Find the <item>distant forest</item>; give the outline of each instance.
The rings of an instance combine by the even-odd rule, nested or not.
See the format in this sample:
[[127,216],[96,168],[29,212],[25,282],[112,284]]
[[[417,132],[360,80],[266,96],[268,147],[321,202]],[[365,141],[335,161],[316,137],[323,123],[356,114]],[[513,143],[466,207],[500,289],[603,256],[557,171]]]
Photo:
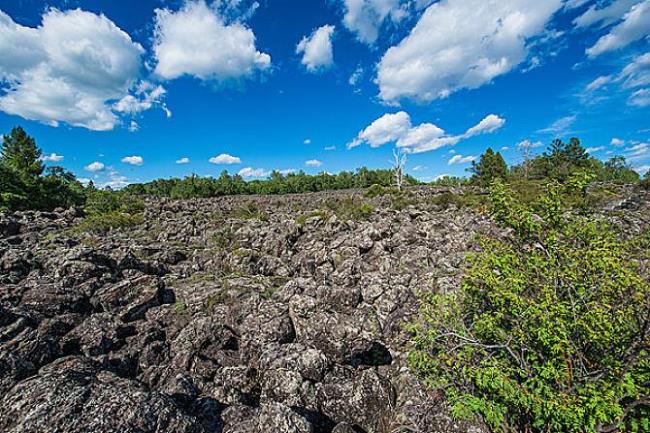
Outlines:
[[[501,154],[488,148],[469,169],[470,177],[443,177],[429,184],[441,186],[458,186],[467,185],[488,186],[493,180],[544,182],[553,180],[561,183],[578,180],[584,182],[637,183],[641,178],[626,162],[622,156],[616,156],[604,162],[589,155],[577,138],[571,138],[568,143],[555,139],[543,154],[525,159],[519,164],[508,167]],[[16,127],[8,134],[3,136],[2,151],[0,158],[0,210],[51,210],[57,207],[83,206],[98,189],[92,182],[83,186],[72,173],[59,166],[45,167],[42,161],[42,152],[32,137],[21,127]],[[192,175],[184,178],[160,179],[145,183],[132,184],[119,191],[120,195],[145,195],[176,198],[212,197],[243,194],[275,194],[302,193],[355,188],[366,188],[376,185],[388,188],[394,185],[395,173],[393,169],[370,169],[363,167],[354,172],[344,171],[337,174],[322,173],[315,175],[308,175],[303,172],[284,174],[274,171],[266,180],[245,181],[240,175],[231,175],[225,170],[217,178]],[[426,184],[409,175],[404,175],[403,185],[421,185]],[[649,181],[647,176],[641,185],[647,185]]]

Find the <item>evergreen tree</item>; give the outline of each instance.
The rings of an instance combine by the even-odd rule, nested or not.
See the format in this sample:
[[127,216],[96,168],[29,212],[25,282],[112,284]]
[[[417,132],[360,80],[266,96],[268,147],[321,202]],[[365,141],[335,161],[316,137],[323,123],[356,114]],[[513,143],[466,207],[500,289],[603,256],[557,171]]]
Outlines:
[[35,178],[39,176],[43,173],[44,167],[41,160],[42,152],[36,145],[35,140],[26,133],[22,127],[18,126],[13,128],[9,134],[3,137],[2,149],[0,159],[0,163],[9,169],[14,171],[24,179]]
[[472,161],[472,166],[469,170],[473,173],[472,181],[480,185],[488,185],[495,179],[506,179],[508,171],[508,168],[500,152],[494,152],[492,148],[488,148],[481,156],[478,163]]

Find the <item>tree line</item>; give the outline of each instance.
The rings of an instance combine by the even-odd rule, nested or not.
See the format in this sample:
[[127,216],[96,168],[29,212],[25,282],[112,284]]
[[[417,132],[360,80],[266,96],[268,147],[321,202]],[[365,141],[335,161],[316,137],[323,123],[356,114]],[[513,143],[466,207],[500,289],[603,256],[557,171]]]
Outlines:
[[[303,193],[356,188],[367,188],[373,185],[392,187],[395,182],[395,171],[391,169],[370,169],[363,167],[353,171],[343,171],[336,174],[322,173],[310,176],[302,171],[284,174],[274,170],[267,179],[247,181],[237,174],[233,175],[224,170],[217,178],[192,175],[182,178],[158,179],[150,182],[127,185],[119,194],[145,195],[183,199],[212,197],[243,194],[276,194]],[[41,152],[34,139],[19,125],[3,136],[0,158],[0,210],[51,210],[58,207],[82,206],[99,191],[91,182],[84,187],[72,173],[59,166],[45,167]],[[486,186],[495,179],[510,180],[555,180],[565,183],[570,177],[581,176],[587,183],[593,181],[623,183],[634,183],[639,181],[639,176],[626,162],[622,156],[616,156],[604,162],[590,156],[577,138],[573,138],[567,143],[555,139],[544,153],[540,155],[525,159],[522,163],[509,167],[500,153],[488,148],[469,169],[472,174],[469,178],[444,177],[431,184],[452,186],[467,184]],[[402,181],[405,186],[424,184],[410,175],[404,175]],[[644,183],[650,183],[647,174]]]
[[483,186],[488,186],[494,179],[509,180],[554,180],[564,184],[570,177],[582,174],[591,181],[621,183],[637,183],[640,179],[639,174],[631,168],[623,156],[614,156],[604,162],[590,155],[582,145],[578,138],[571,138],[568,143],[558,139],[553,140],[546,150],[540,155],[530,158],[525,156],[524,160],[519,164],[508,167],[500,153],[488,148],[480,157],[479,162],[473,162],[470,170],[472,174],[469,182]]

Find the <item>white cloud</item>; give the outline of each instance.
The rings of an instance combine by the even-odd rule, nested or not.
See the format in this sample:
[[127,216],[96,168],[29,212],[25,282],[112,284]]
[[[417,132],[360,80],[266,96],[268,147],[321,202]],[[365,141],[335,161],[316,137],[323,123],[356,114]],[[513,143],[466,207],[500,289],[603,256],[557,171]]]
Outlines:
[[110,130],[120,121],[109,102],[124,98],[139,77],[143,48],[105,16],[76,9],[63,12],[56,9],[50,9],[43,15],[41,25],[35,28],[26,27],[15,23],[6,13],[0,12],[0,81],[4,81],[6,93],[0,99],[0,111],[56,126],[61,122],[94,130]]
[[506,121],[502,118],[494,114],[490,114],[483,119],[475,126],[467,130],[465,136],[469,137],[481,134],[490,133],[500,128],[504,125]]
[[187,157],[183,157],[175,161],[176,164],[188,164],[190,161],[191,160]]
[[405,6],[401,5],[399,0],[343,0],[345,11],[343,22],[345,27],[356,35],[357,39],[362,42],[368,44],[374,44],[378,37],[379,30],[383,22],[388,18],[394,22],[398,22],[408,15]]
[[312,143],[311,139],[306,139],[303,141],[303,145],[304,144],[308,145]]
[[131,119],[128,129],[131,132],[135,132],[139,130],[139,125],[136,121],[132,120]]
[[[647,87],[641,87],[650,85],[650,52],[634,57],[617,75],[598,77],[586,87],[586,92],[594,92],[610,82],[616,85],[619,92],[632,91],[628,96],[628,105],[642,107],[650,105],[650,92]],[[604,98],[602,96],[596,96],[596,100]],[[586,97],[592,97],[591,93],[589,93]]]
[[562,6],[561,0],[516,0],[506,1],[464,0],[446,0],[430,5],[408,36],[385,53],[378,66],[377,82],[380,88],[380,99],[389,102],[409,98],[427,101],[445,97],[463,88],[473,89],[488,83],[494,78],[510,71],[525,60],[528,55],[526,41],[542,32],[551,16]]
[[650,171],[650,165],[643,165],[641,166],[635,167],[634,170],[638,172],[638,173],[642,175],[649,171]]
[[65,158],[61,155],[59,155],[55,153],[52,153],[48,155],[43,155],[40,159],[41,161],[46,162],[59,162],[63,160]]
[[543,144],[541,141],[531,142],[530,140],[526,139],[520,142],[516,145],[517,149],[521,150],[538,148],[543,146]]
[[171,113],[167,108],[165,104],[162,100],[167,92],[162,85],[154,85],[148,81],[144,81],[139,84],[134,93],[125,96],[113,105],[113,109],[118,112],[134,115],[150,109],[155,105],[159,106],[166,112],[167,117],[171,117]]
[[418,165],[414,167],[413,167],[412,171],[417,172],[423,171],[427,169],[427,167],[426,166]]
[[348,80],[349,85],[356,89],[361,81],[363,77],[364,73],[364,71],[363,67],[359,65],[350,76]]
[[599,89],[607,84],[612,80],[612,76],[599,76],[588,84],[585,88],[587,92],[592,92],[598,89]]
[[617,78],[617,80],[622,82],[623,87],[628,88],[649,85],[650,83],[650,51],[633,59],[631,63],[625,66]]
[[610,144],[617,147],[622,146],[625,144],[625,141],[621,139],[614,137],[613,139],[612,137]]
[[270,173],[269,171],[262,168],[259,168],[255,169],[251,167],[245,167],[238,172],[239,175],[245,178],[256,178],[267,177]]
[[476,160],[476,156],[463,156],[459,154],[457,154],[448,160],[448,165],[463,164],[465,164],[473,161]]
[[105,165],[101,162],[96,161],[91,163],[84,167],[85,170],[91,172],[97,172],[101,171],[105,169]]
[[355,147],[363,143],[367,143],[372,147],[378,147],[386,143],[397,140],[405,135],[411,128],[410,116],[404,110],[393,114],[385,114],[371,123],[370,125],[358,134],[357,138],[348,144],[348,148]]
[[644,88],[636,91],[629,97],[628,102],[629,105],[639,107],[645,107],[650,105],[650,88]]
[[124,187],[128,185],[129,181],[127,177],[119,174],[118,172],[114,170],[109,167],[108,178],[106,182],[99,183],[99,188],[104,188],[109,187],[113,189],[119,189]]
[[574,115],[559,118],[547,127],[539,130],[537,132],[545,134],[556,135],[556,136],[563,135],[569,132],[570,127],[573,125],[577,117]]
[[279,170],[280,174],[285,175],[296,173],[298,171],[295,169],[291,169],[291,168],[289,169],[283,169]]
[[209,160],[210,163],[215,164],[224,164],[228,165],[233,164],[240,164],[242,160],[238,157],[234,156],[224,153],[221,154],[217,156],[213,157],[212,156]]
[[595,147],[589,147],[585,149],[587,153],[593,154],[594,153],[599,152],[603,150],[605,150],[605,146],[599,146]]
[[348,149],[366,143],[372,147],[377,147],[390,142],[396,142],[397,147],[403,148],[410,153],[421,153],[437,149],[446,146],[453,146],[462,140],[481,134],[494,132],[505,124],[505,120],[493,114],[488,115],[476,125],[468,129],[465,133],[457,135],[449,135],[442,128],[430,123],[423,123],[412,127],[410,116],[404,110],[393,114],[386,114],[372,122],[368,127],[358,133],[357,137],[348,144]]
[[336,146],[327,146],[323,149],[326,151],[332,151],[336,150]]
[[322,166],[322,162],[316,159],[310,159],[312,160],[307,160],[305,163],[306,166],[311,167],[318,167]]
[[586,28],[598,24],[603,27],[617,21],[635,4],[639,3],[640,0],[615,0],[605,7],[599,8],[598,5],[593,5],[586,11],[575,19],[574,23],[577,28]]
[[606,52],[617,50],[650,34],[650,0],[645,0],[631,7],[629,11],[623,16],[623,21],[615,26],[609,33],[603,36],[591,47],[586,50],[586,54],[590,57],[596,57]]
[[462,136],[452,136],[446,135],[445,131],[434,124],[428,123],[424,123],[410,129],[406,134],[397,141],[397,146],[407,149],[416,153],[434,150],[445,146],[457,144],[462,138]]
[[185,75],[190,75],[203,80],[224,81],[249,76],[257,70],[267,69],[271,63],[271,56],[256,49],[254,32],[239,21],[227,25],[221,16],[214,10],[208,7],[204,0],[186,2],[184,7],[175,12],[165,9],[156,9],[153,52],[156,60],[155,73],[164,79],[172,79]]
[[638,143],[634,145],[625,149],[625,155],[626,159],[633,161],[633,160],[637,160],[645,158],[650,152],[650,145],[646,143]]
[[296,50],[297,54],[303,54],[301,63],[306,66],[308,71],[313,72],[331,67],[333,63],[333,53],[332,38],[335,28],[333,25],[325,25],[313,31],[309,37],[305,36],[301,40],[297,45]]
[[134,156],[127,156],[121,159],[121,162],[124,163],[132,165],[139,166],[143,165],[144,161],[142,157],[140,156],[132,155]]

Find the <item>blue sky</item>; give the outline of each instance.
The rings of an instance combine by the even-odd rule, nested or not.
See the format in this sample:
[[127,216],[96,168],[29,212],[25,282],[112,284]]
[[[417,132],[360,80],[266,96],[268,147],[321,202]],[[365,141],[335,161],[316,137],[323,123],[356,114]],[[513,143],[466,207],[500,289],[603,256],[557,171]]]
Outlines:
[[520,162],[522,145],[540,153],[553,138],[577,136],[600,159],[623,154],[641,173],[650,167],[650,0],[523,0],[501,1],[471,0],[276,0],[164,1],[64,0],[60,1],[0,0],[0,132],[20,123],[36,138],[51,164],[62,165],[81,178],[112,186],[170,176],[217,175],[224,169],[255,179],[274,169],[336,172],[360,167],[385,168],[395,146],[408,153],[408,172],[427,182],[443,174],[463,175],[473,159],[489,146],[501,150],[509,163]]

